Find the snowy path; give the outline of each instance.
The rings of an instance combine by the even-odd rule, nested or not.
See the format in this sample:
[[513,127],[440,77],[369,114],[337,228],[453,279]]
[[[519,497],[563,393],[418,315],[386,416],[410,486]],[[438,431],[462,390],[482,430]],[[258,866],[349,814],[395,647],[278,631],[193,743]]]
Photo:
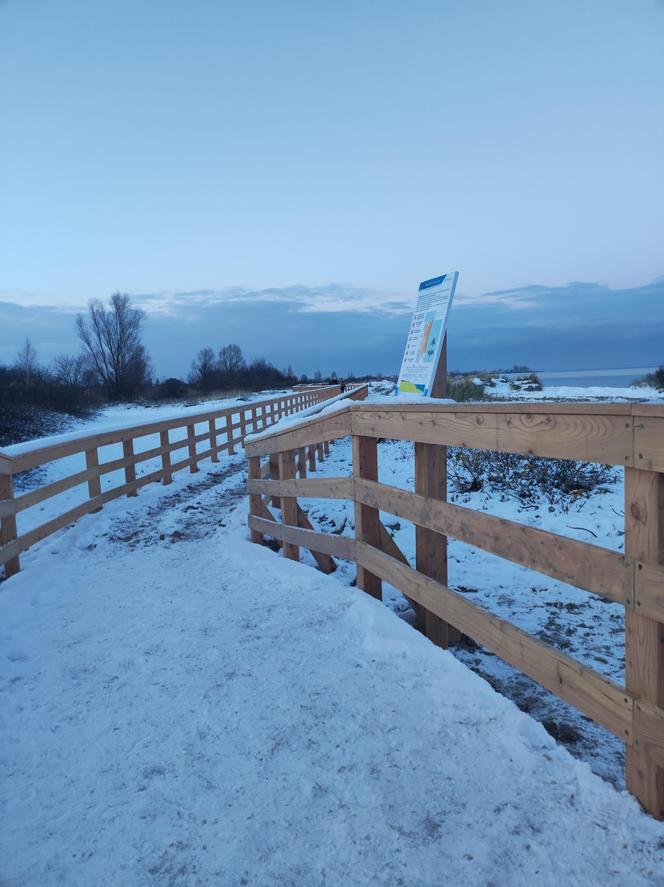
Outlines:
[[554,742],[544,729],[446,652],[439,651],[386,608],[351,587],[246,542],[242,457],[205,465],[196,477],[179,476],[170,488],[148,487],[135,499],[114,502],[26,554],[24,571],[1,587],[2,824],[0,843],[0,884],[17,885],[304,885],[664,885],[664,827],[645,817],[631,798],[614,790]]

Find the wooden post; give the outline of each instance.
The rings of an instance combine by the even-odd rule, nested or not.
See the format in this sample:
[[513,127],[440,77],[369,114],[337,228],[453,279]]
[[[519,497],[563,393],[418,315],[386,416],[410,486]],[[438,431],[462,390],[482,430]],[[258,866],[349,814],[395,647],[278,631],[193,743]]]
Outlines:
[[[132,460],[134,455],[133,440],[131,438],[122,442],[123,450],[123,456],[126,464],[124,469],[125,477],[125,481],[128,485],[136,480],[136,471],[135,464],[131,462],[127,464],[128,460]],[[137,489],[132,489],[127,494],[128,497],[133,497],[137,496]]]
[[[248,460],[248,478],[260,480],[261,478],[260,456],[251,456]],[[259,502],[261,498],[260,494],[250,494],[249,499],[249,511],[250,515],[259,515]],[[251,529],[250,534],[251,542],[256,543],[263,543],[263,535],[258,531]]]
[[324,456],[328,456],[330,452],[330,442],[326,440],[323,444],[324,452]]
[[[88,493],[90,499],[95,498],[101,495],[101,484],[99,470],[98,448],[93,448],[85,452],[86,465],[86,469],[95,471],[95,473],[88,481]],[[101,510],[101,506],[96,509],[91,513],[97,513]]]
[[[281,509],[282,517],[282,523],[294,527],[298,527],[297,499],[293,497],[289,497],[281,496],[282,505]],[[287,451],[279,454],[279,475],[282,480],[295,478],[296,471],[295,456],[294,451]],[[299,561],[299,547],[288,542],[284,542],[283,547],[285,557]]]
[[[633,744],[626,749],[626,782],[628,790],[634,794],[647,811],[658,818],[664,818],[664,770],[652,756],[652,748],[646,741],[646,731],[639,728],[644,716],[644,708],[639,705],[640,700],[664,708],[664,623],[640,615],[637,610],[626,609],[626,647],[625,651],[626,689],[635,699],[634,714]],[[635,569],[639,571],[639,563],[664,564],[664,473],[625,468],[625,555],[635,559]]]
[[244,439],[247,433],[246,428],[246,413],[244,408],[241,408],[239,413],[240,419],[240,434],[242,441],[243,446],[244,444]]
[[210,446],[212,450],[211,459],[212,462],[219,462],[218,451],[216,421],[217,419],[213,418],[209,420],[209,432]]
[[190,473],[194,473],[198,472],[197,457],[195,435],[195,425],[187,425],[187,432],[188,448],[190,463]]
[[317,453],[319,461],[324,461],[325,456],[324,455],[324,451],[323,444],[321,443],[316,444]]
[[[269,459],[269,474],[271,480],[279,480],[279,462],[277,454],[270,454]],[[271,503],[274,508],[281,509],[281,501],[279,496],[273,496],[271,499]]]
[[[376,438],[354,435],[352,439],[353,477],[377,481],[378,477],[377,450],[377,442]],[[357,540],[380,548],[380,531],[379,510],[357,502],[355,502],[355,536]],[[382,599],[382,580],[359,565],[357,571],[357,583],[359,587],[375,598]]]
[[169,446],[170,446],[169,433],[168,429],[167,429],[160,432],[160,443],[162,450],[162,470],[164,471],[164,475],[162,481],[165,486],[172,482],[172,475],[169,471],[171,466],[171,462]]
[[258,426],[257,411],[256,407],[251,407],[251,421],[252,433],[256,433],[258,430]]
[[442,347],[440,360],[437,368],[432,387],[431,396],[435,398],[446,398],[448,390],[447,383],[447,335],[446,333]]
[[228,455],[235,455],[233,433],[233,428],[232,413],[226,413],[226,431],[227,439]]
[[[429,499],[447,500],[446,447],[433,444],[415,443],[415,492]],[[416,525],[416,569],[426,575],[447,586],[447,536]],[[432,613],[416,607],[417,627],[424,632],[433,643],[445,648],[459,642],[460,636],[457,630]]]
[[[17,526],[15,513],[0,518],[0,547],[15,541],[17,538]],[[4,500],[14,502],[13,485],[13,477],[9,474],[0,474],[0,500]],[[20,559],[18,554],[5,562],[4,567],[5,575],[6,579],[20,571]]]
[[307,470],[306,447],[298,448],[298,474],[300,478],[307,478]]
[[310,471],[315,473],[316,467],[316,450],[315,445],[310,445],[308,449],[308,466]]

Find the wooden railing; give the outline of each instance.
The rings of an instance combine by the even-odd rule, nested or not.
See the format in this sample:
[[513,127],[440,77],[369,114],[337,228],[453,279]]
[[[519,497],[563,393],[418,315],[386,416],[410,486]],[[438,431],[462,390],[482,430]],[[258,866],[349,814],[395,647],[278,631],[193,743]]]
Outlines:
[[[6,578],[20,569],[20,554],[39,541],[88,513],[97,511],[107,502],[124,495],[135,496],[141,487],[157,480],[169,485],[175,472],[188,468],[193,473],[198,471],[198,463],[208,458],[218,462],[218,453],[225,451],[232,455],[247,434],[263,430],[285,416],[302,411],[338,395],[341,386],[331,386],[259,401],[250,401],[222,409],[202,412],[91,435],[31,448],[14,456],[0,452],[0,565],[4,565]],[[51,498],[87,484],[87,494],[81,501],[49,520],[22,533],[17,533],[17,515]],[[72,456],[79,457],[66,476],[18,495],[15,490],[13,478],[20,473]],[[158,468],[137,477],[137,465],[157,460]],[[117,471],[122,482],[109,486],[108,481]],[[174,454],[184,450],[186,455],[173,461]],[[107,480],[107,488],[102,491],[102,477]]]
[[[464,633],[617,735],[627,746],[627,787],[651,814],[664,818],[664,407],[657,405],[579,404],[519,404],[445,405],[426,402],[421,405],[352,404],[341,411],[303,421],[294,427],[247,441],[245,450],[249,460],[250,527],[252,541],[261,542],[266,535],[278,540],[286,557],[298,559],[300,546],[310,549],[323,571],[334,571],[336,557],[356,562],[358,587],[380,599],[384,580],[402,592],[414,604],[418,624],[434,642],[446,647]],[[447,445],[621,465],[625,470],[625,554],[446,502],[446,449]],[[625,606],[625,688],[502,619],[493,615],[447,587],[447,535]],[[415,442],[415,492],[378,482],[378,442],[382,438]],[[355,512],[355,537],[315,532],[297,497],[352,500]],[[352,435],[352,477],[308,478],[303,451]],[[416,561],[413,567],[380,521],[381,510],[416,525]],[[281,507],[281,521],[277,521],[268,503]]]

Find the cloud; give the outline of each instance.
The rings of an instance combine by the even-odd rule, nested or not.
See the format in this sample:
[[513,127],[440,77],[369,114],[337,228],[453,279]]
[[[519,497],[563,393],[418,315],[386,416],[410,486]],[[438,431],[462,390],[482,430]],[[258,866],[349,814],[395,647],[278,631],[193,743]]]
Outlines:
[[[249,358],[263,355],[281,367],[291,364],[298,373],[320,370],[325,373],[398,372],[414,299],[341,284],[312,287],[302,285],[253,291],[239,287],[158,293],[133,293],[134,302],[146,310],[145,338],[158,376],[184,375],[199,348],[237,342]],[[465,369],[527,364],[538,369],[566,369],[656,365],[664,361],[664,277],[642,287],[614,289],[592,282],[573,282],[559,288],[536,284],[457,299],[450,315],[450,367]],[[0,301],[0,361],[12,360],[22,340],[29,335],[45,362],[59,353],[77,350],[72,309]]]

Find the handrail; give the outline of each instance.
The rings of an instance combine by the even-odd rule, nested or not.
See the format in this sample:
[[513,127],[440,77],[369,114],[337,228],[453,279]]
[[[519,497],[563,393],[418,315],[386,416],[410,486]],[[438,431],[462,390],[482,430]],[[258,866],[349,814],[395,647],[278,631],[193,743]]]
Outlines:
[[[106,431],[81,435],[62,441],[39,443],[16,455],[0,451],[0,565],[4,565],[6,578],[20,570],[20,554],[39,541],[88,513],[97,511],[107,502],[124,495],[135,496],[141,487],[156,480],[169,485],[175,472],[187,468],[193,473],[198,472],[198,463],[207,458],[217,462],[219,453],[225,451],[231,456],[247,435],[268,428],[285,416],[301,412],[340,394],[339,385],[278,396],[258,401],[250,401],[215,410],[208,410]],[[17,530],[17,515],[47,500],[87,483],[87,497],[44,523],[19,534]],[[63,477],[20,494],[14,490],[13,479],[17,474],[70,456],[81,456],[81,461],[72,472]],[[100,449],[122,444],[122,456],[100,462]],[[119,471],[124,472],[124,483],[102,489],[102,478]],[[161,467],[137,477],[137,465],[158,459]],[[135,442],[158,435],[158,444],[135,452]],[[186,450],[186,456],[173,463],[170,456],[179,450]],[[185,435],[171,440],[170,433],[180,428]]]
[[[415,607],[417,624],[434,642],[447,647],[463,632],[613,732],[627,745],[627,787],[653,815],[664,819],[664,611],[664,404],[528,403],[453,404],[424,401],[418,404],[352,403],[332,413],[311,417],[246,442],[249,464],[249,526],[254,543],[269,535],[283,546],[284,556],[298,560],[300,546],[328,559],[321,568],[331,573],[336,557],[356,562],[358,587],[380,599],[384,580],[401,590]],[[450,445],[547,457],[601,462],[625,467],[625,551],[621,553],[446,502],[446,447]],[[522,630],[480,608],[447,586],[447,535],[625,606],[626,687],[620,686]],[[415,493],[378,482],[378,439],[406,440],[415,443]],[[345,498],[355,505],[355,533],[352,537],[323,533],[312,527],[297,498]],[[354,460],[351,477],[306,478],[306,453],[314,447],[351,435]],[[413,567],[379,520],[381,510],[411,522],[416,526],[416,563]],[[269,509],[269,501],[281,509],[280,519]]]

